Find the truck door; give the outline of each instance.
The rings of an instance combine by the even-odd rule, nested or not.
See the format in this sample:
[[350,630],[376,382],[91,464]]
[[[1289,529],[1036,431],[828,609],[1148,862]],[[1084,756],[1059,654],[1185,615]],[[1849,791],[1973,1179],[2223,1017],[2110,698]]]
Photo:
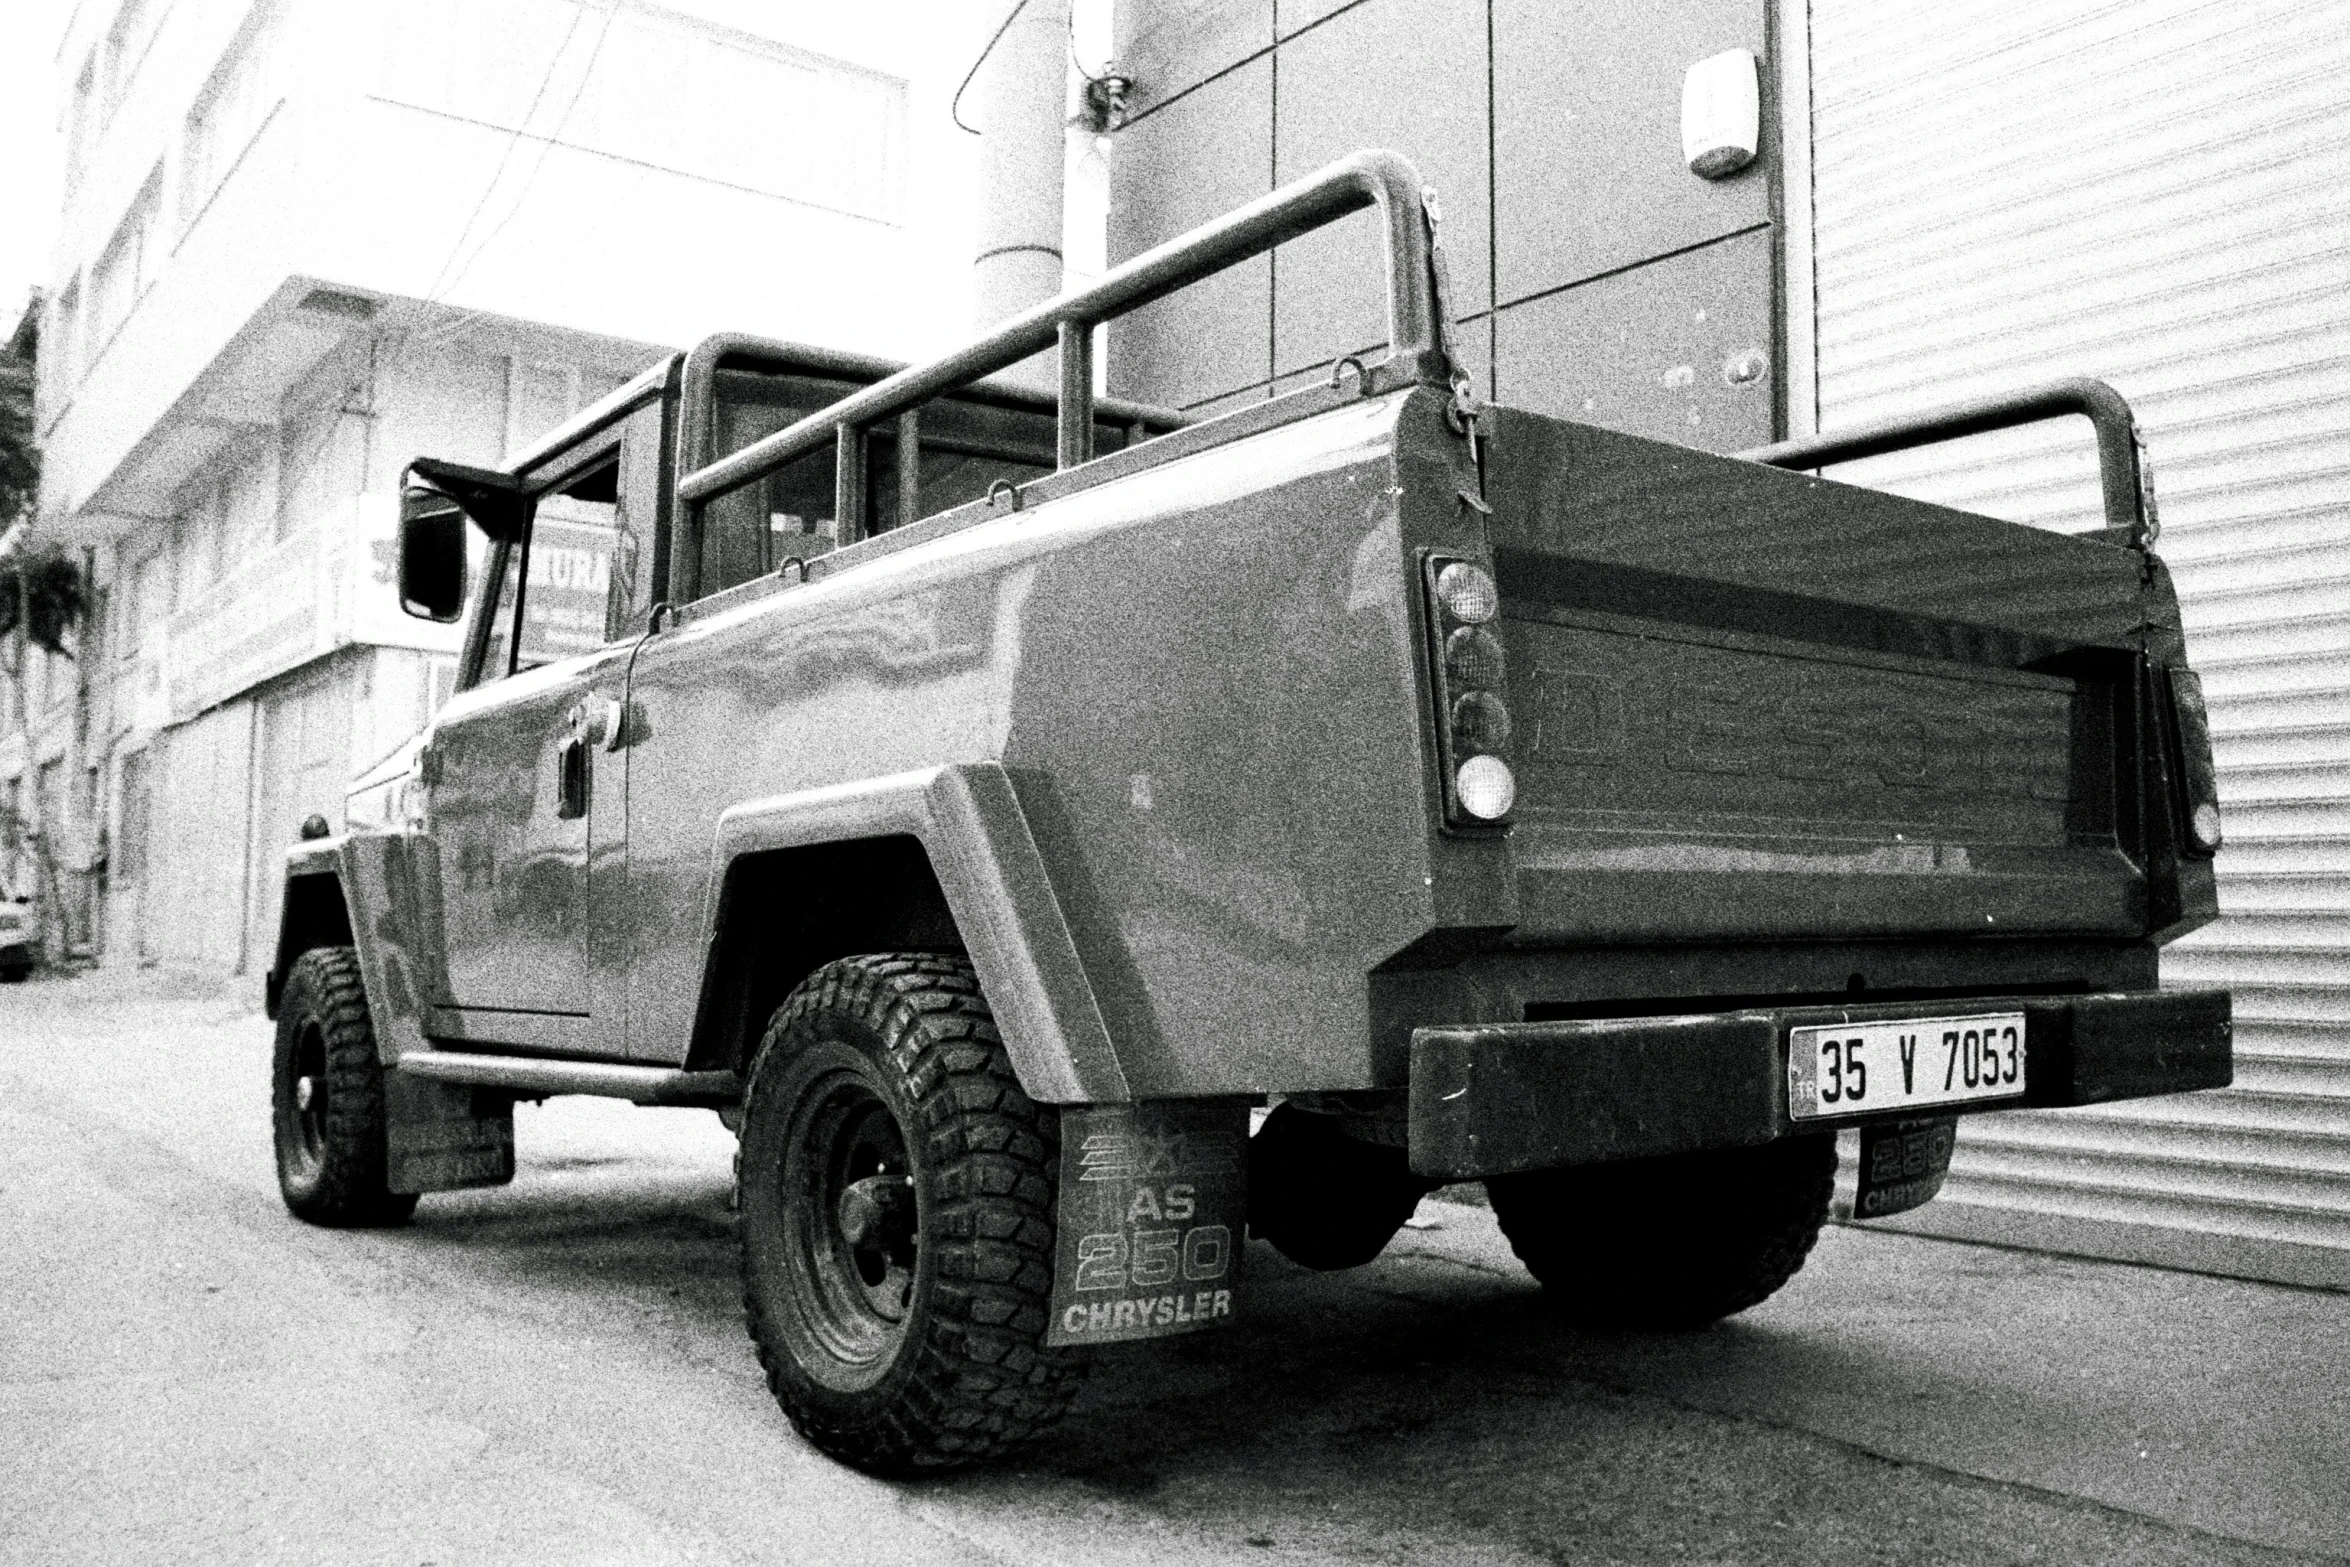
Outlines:
[[446,708],[435,727],[429,763],[432,827],[440,858],[449,993],[433,1021],[441,1038],[616,1056],[622,1049],[617,983],[607,1006],[602,966],[591,961],[590,867],[597,850],[598,792],[608,795],[614,827],[624,787],[616,756],[630,642],[606,639],[620,452],[609,436],[564,460],[538,496],[526,534],[505,560],[480,679]]

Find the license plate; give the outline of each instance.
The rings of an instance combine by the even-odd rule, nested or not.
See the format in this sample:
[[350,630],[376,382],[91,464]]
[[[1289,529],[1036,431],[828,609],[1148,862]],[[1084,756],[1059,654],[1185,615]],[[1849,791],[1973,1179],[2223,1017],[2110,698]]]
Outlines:
[[1791,1115],[1798,1120],[2018,1097],[2025,1091],[2025,1017],[2020,1013],[1793,1027],[1790,1032],[1788,1065]]

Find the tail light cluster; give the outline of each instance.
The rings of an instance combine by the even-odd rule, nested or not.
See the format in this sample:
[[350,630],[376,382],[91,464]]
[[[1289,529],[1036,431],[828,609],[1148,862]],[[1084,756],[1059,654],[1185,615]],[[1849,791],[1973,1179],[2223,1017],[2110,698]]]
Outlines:
[[1500,608],[1497,583],[1486,566],[1467,560],[1431,556],[1426,566],[1431,605],[1433,687],[1449,823],[1481,827],[1505,822],[1514,804],[1516,784],[1509,760],[1513,723],[1506,701],[1506,654],[1493,626]]
[[2199,675],[2187,669],[2167,670],[2175,734],[2178,744],[2188,854],[2206,858],[2222,847],[2223,833],[2208,713]]

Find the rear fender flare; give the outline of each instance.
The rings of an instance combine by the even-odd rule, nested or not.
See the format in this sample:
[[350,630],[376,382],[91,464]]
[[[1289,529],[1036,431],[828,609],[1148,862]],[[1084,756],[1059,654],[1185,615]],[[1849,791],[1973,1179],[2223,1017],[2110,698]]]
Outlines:
[[715,956],[725,869],[744,855],[890,836],[909,836],[920,842],[993,1010],[1015,1072],[1029,1096],[1041,1103],[1117,1102],[1132,1097],[1103,1017],[1008,773],[1000,764],[954,764],[743,802],[722,813],[716,829],[716,866],[703,926]]

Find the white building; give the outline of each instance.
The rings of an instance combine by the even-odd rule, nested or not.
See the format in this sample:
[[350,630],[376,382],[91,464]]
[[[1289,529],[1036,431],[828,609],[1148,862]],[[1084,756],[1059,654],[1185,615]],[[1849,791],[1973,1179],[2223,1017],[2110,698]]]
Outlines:
[[452,634],[400,615],[388,584],[388,545],[399,474],[413,455],[492,463],[675,347],[727,328],[901,357],[938,350],[967,331],[975,150],[947,109],[987,21],[948,0],[842,6],[691,0],[681,8],[607,0],[83,0],[56,52],[67,185],[39,365],[42,509],[10,545],[78,551],[98,594],[75,661],[31,659],[24,732],[0,734],[0,796],[48,827],[70,947],[80,953],[252,966],[265,961],[278,853],[308,812],[337,816],[342,780],[411,733],[447,688]]

